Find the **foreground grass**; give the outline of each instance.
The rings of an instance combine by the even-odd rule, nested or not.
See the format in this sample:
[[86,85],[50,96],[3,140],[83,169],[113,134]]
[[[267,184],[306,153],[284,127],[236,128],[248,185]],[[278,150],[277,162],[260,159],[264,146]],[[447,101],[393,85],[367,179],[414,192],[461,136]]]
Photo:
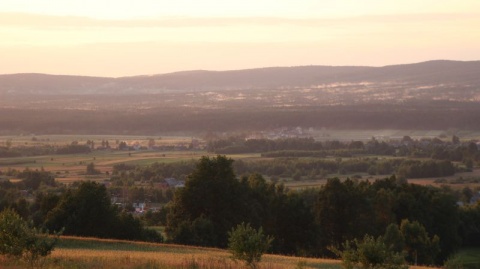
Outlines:
[[464,248],[466,249],[462,249],[451,259],[453,260],[455,265],[460,266],[462,267],[460,268],[471,269],[480,269],[480,248]]
[[[242,262],[233,261],[227,251],[221,249],[162,244],[88,238],[72,237],[63,236],[54,252],[45,260],[43,268],[76,268],[80,269],[95,268],[113,268],[117,269],[122,268],[128,269],[139,268],[163,269],[178,268],[206,268],[210,269],[219,268],[235,269],[246,268]],[[260,264],[259,268],[274,269],[294,268],[301,264],[306,268],[340,269],[340,262],[336,260],[291,257],[275,255],[265,255]],[[9,269],[18,268],[24,268],[21,263],[6,262],[0,267]]]
[[[43,262],[42,268],[55,269],[65,268],[82,269],[161,269],[171,269],[175,268],[188,269],[204,268],[209,269],[233,269],[248,268],[241,262],[232,260],[229,252],[221,249],[196,247],[178,245],[162,244],[116,240],[62,236],[56,249]],[[267,254],[263,256],[258,268],[263,269],[311,268],[322,269],[342,269],[341,264],[339,260],[293,257]],[[26,268],[25,263],[6,260],[0,260],[0,268],[11,269]],[[417,269],[421,269],[424,267],[410,267]]]

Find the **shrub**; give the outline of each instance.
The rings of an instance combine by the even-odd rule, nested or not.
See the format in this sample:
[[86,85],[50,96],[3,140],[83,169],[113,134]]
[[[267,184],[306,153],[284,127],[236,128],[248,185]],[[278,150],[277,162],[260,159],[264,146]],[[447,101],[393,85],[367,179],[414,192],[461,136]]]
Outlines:
[[352,241],[347,241],[343,244],[344,250],[342,251],[334,250],[335,253],[341,257],[343,267],[347,269],[359,268],[366,269],[386,268],[389,269],[407,269],[408,267],[404,258],[403,254],[394,251],[386,245],[381,237],[375,239],[373,236],[365,235],[362,241],[356,239]]
[[58,235],[53,236],[49,236],[48,233],[42,233],[38,229],[33,228],[14,211],[10,209],[6,209],[0,213],[0,243],[0,254],[15,259],[23,259],[32,267],[39,264],[43,258],[49,255],[54,248],[58,239]]
[[234,259],[244,260],[248,267],[257,268],[257,263],[261,260],[261,256],[269,249],[273,238],[269,236],[265,236],[263,233],[263,229],[260,227],[258,231],[250,226],[250,224],[240,223],[236,228],[229,232],[228,247]]

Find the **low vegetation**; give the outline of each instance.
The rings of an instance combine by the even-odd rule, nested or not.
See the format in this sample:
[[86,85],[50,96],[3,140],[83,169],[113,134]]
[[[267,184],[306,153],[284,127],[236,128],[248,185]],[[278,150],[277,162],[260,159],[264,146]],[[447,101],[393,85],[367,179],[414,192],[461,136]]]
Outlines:
[[50,235],[46,232],[37,229],[33,227],[19,216],[15,211],[8,209],[0,212],[0,255],[2,255],[8,259],[12,259],[16,261],[22,260],[30,267],[39,266],[43,264],[44,260],[54,249],[58,238],[58,234]]
[[263,234],[263,230],[261,227],[257,230],[250,226],[250,224],[241,223],[234,228],[228,235],[228,248],[232,254],[234,259],[243,260],[246,264],[248,266],[254,269],[257,268],[257,265],[261,260],[262,255],[269,249],[274,238]]

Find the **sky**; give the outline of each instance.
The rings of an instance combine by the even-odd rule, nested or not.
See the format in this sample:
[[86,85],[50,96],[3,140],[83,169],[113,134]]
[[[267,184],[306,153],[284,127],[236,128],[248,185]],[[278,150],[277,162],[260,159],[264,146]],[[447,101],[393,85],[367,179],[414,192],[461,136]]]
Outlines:
[[0,0],[0,74],[23,73],[39,73],[114,77],[159,74],[187,70],[228,70],[277,66],[322,65],[342,66],[347,65],[379,66],[410,63],[441,59],[470,61],[480,59],[480,0],[266,0],[244,0],[240,1],[218,0],[68,0]]

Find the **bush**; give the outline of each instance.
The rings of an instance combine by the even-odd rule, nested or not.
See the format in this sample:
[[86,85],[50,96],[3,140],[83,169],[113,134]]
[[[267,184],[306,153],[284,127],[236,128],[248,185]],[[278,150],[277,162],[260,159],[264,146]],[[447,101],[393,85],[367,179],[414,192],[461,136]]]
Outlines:
[[343,244],[344,250],[342,251],[334,250],[335,253],[341,257],[343,267],[347,269],[359,268],[366,269],[386,268],[391,269],[407,269],[408,267],[404,258],[403,254],[394,251],[386,245],[382,238],[380,237],[376,239],[373,236],[365,235],[362,241],[356,239],[352,241],[347,241]]
[[269,249],[273,238],[269,236],[265,236],[263,233],[263,229],[260,227],[258,231],[250,226],[250,224],[241,223],[243,224],[236,225],[238,226],[229,233],[229,240],[228,247],[234,259],[244,260],[248,267],[257,268],[257,263],[261,260],[261,256]]
[[36,229],[29,226],[29,224],[25,221],[14,211],[10,209],[6,209],[0,213],[0,243],[0,254],[15,259],[23,259],[32,267],[39,264],[42,261],[44,257],[48,256],[54,248],[58,239],[57,235],[53,236],[49,236],[48,233],[42,233]]

